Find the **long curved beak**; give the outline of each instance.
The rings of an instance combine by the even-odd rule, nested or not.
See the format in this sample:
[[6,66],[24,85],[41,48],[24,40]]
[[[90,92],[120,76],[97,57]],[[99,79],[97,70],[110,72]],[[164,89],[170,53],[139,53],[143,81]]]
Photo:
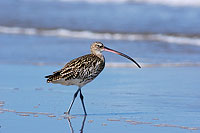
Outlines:
[[128,59],[132,61],[140,68],[142,67],[134,60],[130,57],[122,53],[112,49],[108,48],[104,46],[104,51],[112,52],[113,53],[123,56]]

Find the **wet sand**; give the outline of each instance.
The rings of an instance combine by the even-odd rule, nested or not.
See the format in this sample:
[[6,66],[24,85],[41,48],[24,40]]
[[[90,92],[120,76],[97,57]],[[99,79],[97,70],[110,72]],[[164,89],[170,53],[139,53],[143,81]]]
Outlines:
[[85,102],[88,116],[84,118],[83,113],[79,97],[77,98],[71,112],[71,116],[67,117],[63,114],[68,107],[72,99],[73,94],[77,88],[76,86],[66,86],[47,84],[44,78],[44,76],[62,67],[60,66],[44,66],[22,65],[0,65],[1,80],[0,85],[0,132],[4,133],[23,132],[35,133],[36,132],[46,132],[50,133],[61,132],[80,132],[80,130],[87,133],[115,132],[120,133],[124,132],[128,133],[139,132],[174,132],[178,133],[189,132],[200,133],[200,107],[198,103],[200,99],[199,88],[199,80],[200,70],[198,66],[194,67],[188,66],[175,66],[167,67],[163,66],[138,69],[129,67],[128,68],[122,67],[119,68],[107,67],[94,81],[83,87],[82,91],[85,97]]

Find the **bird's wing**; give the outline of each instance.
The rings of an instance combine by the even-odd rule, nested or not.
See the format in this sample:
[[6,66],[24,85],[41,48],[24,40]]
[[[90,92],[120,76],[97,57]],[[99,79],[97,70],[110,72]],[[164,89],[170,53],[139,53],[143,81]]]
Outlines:
[[[56,81],[62,78],[62,79],[66,80],[75,79],[83,79],[84,77],[95,76],[95,77],[103,70],[104,66],[103,64],[103,67],[99,67],[99,65],[97,65],[97,63],[102,61],[99,60],[102,60],[94,55],[89,54],[75,59],[66,64],[62,69],[57,71],[53,73],[53,75],[46,76],[47,79],[48,77],[47,82],[49,82]],[[96,73],[96,71],[99,71],[99,73]],[[103,61],[102,63],[104,63]]]
[[88,69],[95,60],[95,58],[89,54],[90,55],[86,55],[75,59],[66,64],[63,68],[61,73],[60,73],[65,80],[68,80],[74,78],[72,79],[80,78],[84,78],[81,76],[85,75],[86,72],[88,72],[87,67]]
[[61,71],[62,78],[66,79],[64,80],[73,79],[79,79],[83,80],[88,79],[92,79],[96,77],[103,69],[105,64],[104,63],[100,58],[95,55],[91,54],[89,54],[84,56],[83,56],[73,60],[65,65],[62,72]]

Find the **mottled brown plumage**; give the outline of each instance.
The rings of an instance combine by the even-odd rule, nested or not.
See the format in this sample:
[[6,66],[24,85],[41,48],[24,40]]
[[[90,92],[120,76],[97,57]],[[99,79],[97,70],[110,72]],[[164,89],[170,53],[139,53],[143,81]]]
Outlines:
[[47,81],[48,83],[52,82],[53,83],[59,83],[65,85],[76,85],[80,87],[81,87],[93,80],[94,78],[98,76],[98,75],[104,68],[105,64],[104,60],[101,59],[97,56],[93,54],[87,54],[89,55],[82,56],[71,61],[64,66],[61,70],[54,72],[54,74],[52,75],[47,76],[44,78],[48,78]]
[[67,112],[67,114],[69,114],[72,106],[77,95],[80,91],[80,97],[84,111],[85,115],[87,115],[86,113],[85,106],[83,100],[83,96],[81,90],[81,89],[84,85],[88,83],[98,76],[100,73],[104,68],[105,64],[105,60],[103,54],[102,56],[102,51],[105,51],[112,52],[119,55],[123,56],[131,60],[132,61],[140,68],[140,65],[130,57],[122,53],[111,49],[106,47],[100,42],[96,42],[91,45],[91,54],[85,55],[75,59],[66,64],[62,69],[54,72],[53,73],[52,75],[45,76],[46,79],[47,77],[47,82],[50,83],[58,83],[64,85],[76,85],[79,87],[77,91],[75,93],[71,104]]

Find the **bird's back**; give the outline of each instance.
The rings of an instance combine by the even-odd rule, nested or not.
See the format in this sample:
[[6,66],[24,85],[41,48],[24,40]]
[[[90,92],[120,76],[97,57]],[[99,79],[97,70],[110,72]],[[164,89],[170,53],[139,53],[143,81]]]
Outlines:
[[45,78],[49,78],[47,80],[48,83],[52,82],[53,83],[57,83],[65,85],[73,85],[82,86],[86,84],[91,81],[98,76],[98,75],[104,68],[105,64],[104,60],[100,59],[100,58],[93,54],[87,54],[89,55],[82,56],[71,61],[64,66],[61,70],[57,71],[56,71],[51,75],[46,76]]

